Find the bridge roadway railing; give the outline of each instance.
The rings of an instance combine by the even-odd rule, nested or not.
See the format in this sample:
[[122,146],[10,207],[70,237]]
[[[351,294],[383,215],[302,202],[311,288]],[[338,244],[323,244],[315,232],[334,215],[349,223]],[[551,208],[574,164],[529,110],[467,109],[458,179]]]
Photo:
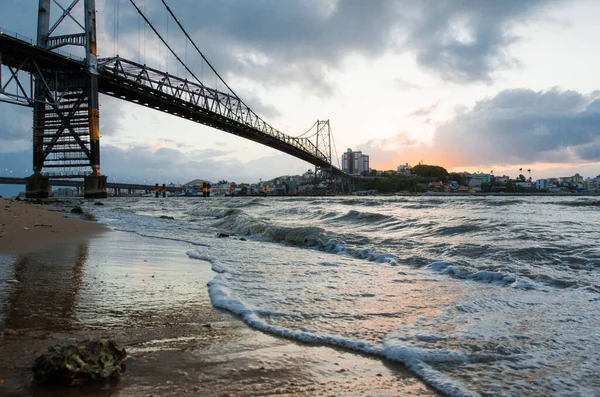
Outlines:
[[[26,43],[32,46],[36,46],[36,42],[30,38],[4,28],[0,25],[0,35],[6,35],[14,38],[18,40]],[[85,58],[78,56],[72,54],[58,49],[52,49],[52,52],[63,56],[64,57],[78,61],[83,62]]]

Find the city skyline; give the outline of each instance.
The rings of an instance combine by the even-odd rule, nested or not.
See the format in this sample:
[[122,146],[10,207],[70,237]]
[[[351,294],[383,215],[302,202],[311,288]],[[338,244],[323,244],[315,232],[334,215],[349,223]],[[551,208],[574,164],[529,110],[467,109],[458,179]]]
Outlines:
[[[586,176],[600,175],[599,105],[597,87],[592,84],[600,57],[591,50],[600,33],[594,19],[600,5],[591,1],[568,2],[539,0],[525,3],[518,1],[492,2],[337,1],[261,2],[177,2],[170,5],[203,51],[227,81],[253,109],[274,126],[290,135],[299,135],[318,119],[331,119],[338,159],[347,147],[369,154],[372,169],[394,169],[405,162],[436,164],[455,171],[510,173],[521,168],[534,170],[535,179],[579,173]],[[311,165],[241,138],[128,103],[101,96],[102,171],[111,178],[151,179],[183,182],[201,177],[212,179],[258,180],[275,177],[274,173],[299,174]],[[99,56],[119,55],[181,74],[183,69],[163,61],[165,51],[142,25],[127,1],[98,2]],[[0,103],[0,170],[10,169],[24,177],[31,168],[31,110]],[[0,4],[0,27],[34,38],[38,0],[15,3]],[[139,2],[159,29],[166,31],[166,16],[160,2]],[[171,39],[184,53],[185,43],[175,38],[171,22]],[[113,38],[119,26],[119,41]]]

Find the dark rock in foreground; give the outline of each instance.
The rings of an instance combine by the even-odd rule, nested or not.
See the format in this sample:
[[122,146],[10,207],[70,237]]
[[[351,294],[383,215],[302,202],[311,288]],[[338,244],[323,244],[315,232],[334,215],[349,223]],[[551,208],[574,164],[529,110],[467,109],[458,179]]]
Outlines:
[[79,385],[91,381],[104,380],[114,376],[119,376],[123,368],[124,363],[127,358],[127,354],[125,350],[112,340],[87,341],[72,343],[60,343],[49,347],[48,352],[38,357],[33,366],[34,377],[37,382],[46,384]]

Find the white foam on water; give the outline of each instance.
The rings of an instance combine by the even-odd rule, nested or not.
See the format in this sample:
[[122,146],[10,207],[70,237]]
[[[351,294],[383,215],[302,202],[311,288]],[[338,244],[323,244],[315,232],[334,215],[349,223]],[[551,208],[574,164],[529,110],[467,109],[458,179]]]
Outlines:
[[203,253],[198,250],[193,250],[195,251],[190,251],[186,252],[186,255],[191,258],[206,261],[211,263],[212,270],[218,273],[231,273],[225,265],[218,261],[218,259],[214,257],[207,254]]
[[448,261],[440,260],[431,263],[428,268],[439,273],[448,275],[454,278],[476,281],[489,284],[495,284],[514,287],[513,288],[526,290],[530,289],[543,290],[543,288],[538,284],[532,281],[519,277],[514,274],[498,271],[491,271],[483,270],[471,273],[463,271],[459,268]]
[[412,346],[398,338],[392,337],[386,338],[384,346],[384,353],[385,357],[391,360],[403,363],[414,372],[436,389],[450,396],[479,396],[479,394],[470,390],[462,383],[432,368],[430,364],[434,363],[459,364],[464,363],[468,361],[468,357],[458,352],[455,352],[444,349],[425,349]]
[[[291,339],[309,343],[343,348],[404,364],[431,386],[449,396],[478,396],[478,394],[470,390],[466,386],[431,367],[428,363],[466,362],[468,359],[459,353],[447,351],[431,352],[404,344],[400,344],[398,340],[392,339],[388,340],[383,348],[372,343],[326,333],[304,327],[295,330],[267,323],[263,318],[274,314],[281,315],[286,314],[267,312],[245,302],[233,291],[229,284],[231,275],[225,266],[215,257],[196,251],[188,251],[188,256],[195,259],[209,261],[212,265],[214,270],[221,273],[208,283],[209,292],[213,305],[217,308],[227,310],[239,316],[246,323],[256,329],[267,333]],[[362,294],[366,297],[375,297],[375,294]]]

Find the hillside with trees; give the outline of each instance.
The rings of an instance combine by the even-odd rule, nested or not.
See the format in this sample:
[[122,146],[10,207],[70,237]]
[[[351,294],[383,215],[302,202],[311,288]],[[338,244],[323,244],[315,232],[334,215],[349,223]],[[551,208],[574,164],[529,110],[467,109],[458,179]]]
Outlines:
[[419,164],[411,169],[412,175],[408,176],[391,172],[386,172],[382,173],[372,169],[370,173],[371,178],[364,178],[356,182],[355,186],[355,190],[376,190],[380,193],[388,193],[405,192],[416,193],[425,192],[428,183],[433,182],[445,182],[450,179],[455,180],[460,183],[464,182],[464,178],[459,174],[449,174],[445,168],[439,166]]

